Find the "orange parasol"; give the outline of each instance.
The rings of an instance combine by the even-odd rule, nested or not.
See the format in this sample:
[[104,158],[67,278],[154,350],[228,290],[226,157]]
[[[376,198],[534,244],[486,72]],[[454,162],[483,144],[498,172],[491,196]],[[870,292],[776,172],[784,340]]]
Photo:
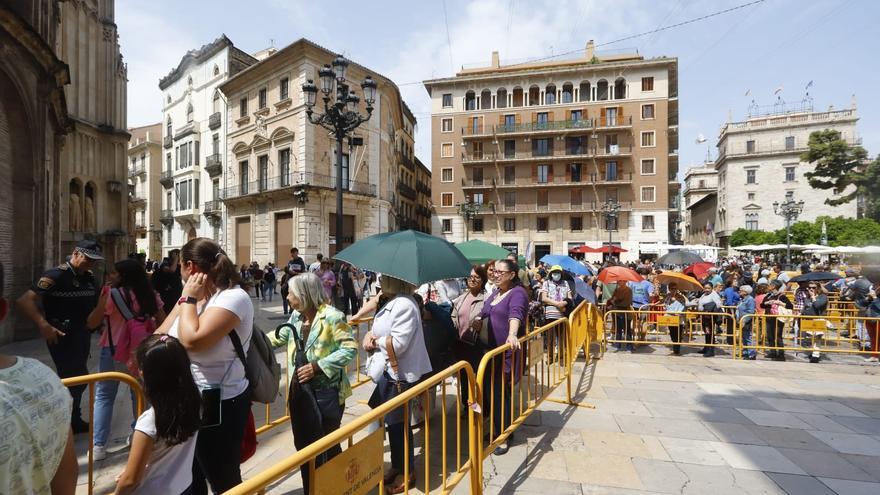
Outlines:
[[611,266],[601,270],[598,275],[598,280],[604,283],[628,282],[630,281],[639,282],[645,279],[642,276],[633,270],[622,266]]
[[669,284],[673,283],[677,284],[679,290],[686,291],[698,291],[702,290],[702,286],[699,281],[690,276],[680,272],[669,271],[665,271],[658,275],[657,276],[657,280],[663,284]]

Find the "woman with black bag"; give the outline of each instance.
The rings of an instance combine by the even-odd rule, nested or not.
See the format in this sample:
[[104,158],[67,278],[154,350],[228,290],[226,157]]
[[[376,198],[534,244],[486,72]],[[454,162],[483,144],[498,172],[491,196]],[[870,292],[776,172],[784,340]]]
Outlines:
[[[303,273],[289,279],[287,295],[292,310],[289,322],[280,326],[268,337],[274,347],[287,344],[289,389],[288,402],[295,447],[300,450],[340,427],[346,399],[352,394],[351,388],[345,368],[357,354],[357,344],[344,314],[330,304],[326,297],[321,280],[314,273]],[[342,452],[338,445],[327,450],[316,458],[316,468]],[[309,470],[306,465],[300,470],[305,493],[309,493]]]
[[[473,265],[471,272],[467,280],[467,290],[452,301],[452,308],[451,319],[458,332],[458,338],[454,345],[455,359],[467,361],[475,371],[477,369],[488,342],[488,334],[482,331],[482,322],[477,323],[487,294],[485,289],[488,279],[487,269],[480,265]],[[462,392],[468,390],[467,374],[461,372],[460,376]],[[467,405],[462,403],[462,411],[466,412]]]

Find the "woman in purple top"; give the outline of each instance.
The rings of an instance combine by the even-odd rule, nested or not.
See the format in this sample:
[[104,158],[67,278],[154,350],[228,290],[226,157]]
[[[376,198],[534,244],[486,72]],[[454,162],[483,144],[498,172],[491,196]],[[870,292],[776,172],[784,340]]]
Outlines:
[[[522,359],[518,337],[525,326],[528,307],[528,295],[517,276],[518,266],[514,261],[504,259],[496,262],[493,281],[496,288],[486,299],[480,314],[480,319],[489,319],[489,335],[488,350],[510,343],[513,351],[504,352],[504,365],[490,368],[491,372],[486,378],[484,390],[492,389],[493,399],[485,401],[484,407],[493,418],[490,439],[496,438],[512,421],[512,412],[510,406],[510,398],[513,391],[511,384],[511,373],[514,381],[518,381],[522,365]],[[496,456],[505,454],[512,439],[512,434],[495,449]],[[502,387],[506,387],[504,394],[506,400],[502,400]]]

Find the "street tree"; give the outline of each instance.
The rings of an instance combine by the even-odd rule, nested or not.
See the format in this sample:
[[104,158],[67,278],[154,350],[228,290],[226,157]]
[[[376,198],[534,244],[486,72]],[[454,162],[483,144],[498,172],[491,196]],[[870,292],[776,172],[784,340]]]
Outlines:
[[860,146],[848,144],[837,130],[826,129],[821,131],[815,131],[810,134],[807,151],[801,154],[800,160],[816,165],[814,170],[805,174],[811,187],[824,190],[835,190],[840,192],[839,197],[826,199],[825,204],[836,206],[848,203],[861,196],[869,203],[873,204],[880,201],[880,184],[869,182],[869,173],[876,177],[880,172],[877,160],[872,164],[867,164],[867,151]]

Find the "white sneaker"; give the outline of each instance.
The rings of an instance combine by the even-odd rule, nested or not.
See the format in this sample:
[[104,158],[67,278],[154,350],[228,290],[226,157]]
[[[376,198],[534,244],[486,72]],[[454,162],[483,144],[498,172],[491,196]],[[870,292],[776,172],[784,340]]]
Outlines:
[[873,356],[866,359],[864,360],[867,362],[875,363],[880,362],[880,358],[879,360],[878,357],[876,357]]
[[106,459],[107,455],[106,447],[102,445],[94,445],[93,450],[93,460],[98,461]]

